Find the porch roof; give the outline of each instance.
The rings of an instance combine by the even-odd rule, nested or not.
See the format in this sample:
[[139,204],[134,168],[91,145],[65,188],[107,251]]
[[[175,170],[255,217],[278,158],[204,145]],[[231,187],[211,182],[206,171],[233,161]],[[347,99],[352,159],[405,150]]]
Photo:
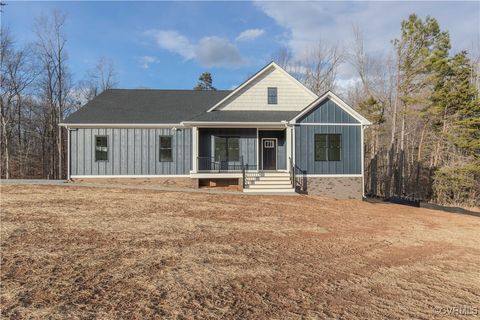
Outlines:
[[189,120],[189,122],[243,122],[247,123],[268,122],[275,122],[288,121],[294,118],[300,111],[212,111],[203,113]]

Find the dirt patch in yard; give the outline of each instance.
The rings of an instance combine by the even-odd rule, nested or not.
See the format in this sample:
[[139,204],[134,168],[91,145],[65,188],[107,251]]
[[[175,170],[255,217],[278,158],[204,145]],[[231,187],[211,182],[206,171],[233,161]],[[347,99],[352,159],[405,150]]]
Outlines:
[[431,319],[448,307],[480,308],[480,218],[398,205],[312,197],[220,195],[129,189],[22,185],[18,186],[1,186],[1,315],[6,318],[158,318],[197,319],[234,318],[238,319],[363,318],[367,319],[404,318]]

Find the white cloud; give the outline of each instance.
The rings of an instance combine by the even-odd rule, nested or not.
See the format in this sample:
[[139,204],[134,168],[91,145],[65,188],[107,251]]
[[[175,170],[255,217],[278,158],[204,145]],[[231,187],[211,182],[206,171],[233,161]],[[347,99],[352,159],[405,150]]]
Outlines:
[[203,37],[199,42],[196,49],[196,53],[198,61],[203,65],[209,67],[238,67],[242,65],[244,61],[238,49],[226,40],[218,37]]
[[[257,1],[255,5],[285,30],[280,40],[292,50],[294,58],[300,58],[308,48],[320,41],[330,46],[344,46],[348,54],[348,49],[353,42],[353,29],[356,25],[363,31],[366,51],[376,55],[387,53],[392,49],[391,40],[400,36],[400,25],[402,20],[407,18],[412,13],[417,13],[423,20],[428,15],[436,18],[439,22],[441,28],[449,31],[454,52],[466,49],[471,49],[473,43],[477,43],[480,38],[480,28],[472,27],[480,25],[480,6],[478,2],[425,2],[415,1],[393,2],[359,2],[355,1],[347,2],[334,2],[330,1],[318,2],[299,2]],[[350,66],[344,66],[339,73],[340,80],[348,81],[353,75]]]
[[216,36],[206,37],[201,38],[198,43],[194,43],[177,31],[169,30],[151,30],[146,32],[146,35],[151,36],[155,39],[157,45],[161,48],[180,55],[186,60],[190,60],[194,59],[199,62],[202,66],[211,67],[220,67],[235,68],[241,66],[245,62],[237,48],[227,40]]
[[249,29],[245,30],[238,35],[236,39],[236,41],[245,41],[254,40],[264,35],[265,31],[264,29],[260,29],[256,28],[257,29]]
[[138,58],[139,64],[140,62],[140,67],[145,69],[149,69],[150,65],[159,63],[160,61],[157,57],[151,56],[143,56]]
[[159,47],[178,54],[182,56],[184,59],[189,60],[195,58],[195,48],[185,36],[176,31],[172,30],[151,30],[146,32],[147,35],[153,36],[156,42]]

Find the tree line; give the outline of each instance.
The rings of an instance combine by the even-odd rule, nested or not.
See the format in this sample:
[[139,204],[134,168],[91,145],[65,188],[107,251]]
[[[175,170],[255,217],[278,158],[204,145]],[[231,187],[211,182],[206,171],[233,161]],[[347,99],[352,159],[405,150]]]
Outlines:
[[[391,41],[391,49],[382,56],[366,52],[362,33],[359,28],[353,28],[353,43],[345,50],[320,43],[312,50],[305,52],[303,61],[293,60],[290,51],[282,48],[274,57],[276,61],[288,70],[313,91],[320,95],[328,90],[336,91],[340,89],[343,98],[373,123],[366,131],[365,144],[365,190],[368,195],[382,197],[400,196],[436,202],[442,204],[478,207],[480,203],[480,60],[478,56],[472,59],[466,51],[452,53],[449,33],[441,29],[437,19],[430,17],[423,20],[413,13],[400,24],[400,37]],[[343,89],[338,86],[337,71],[344,64],[353,67],[359,80]]]
[[[449,33],[441,29],[437,20],[429,16],[424,20],[413,14],[400,24],[400,35],[382,55],[370,53],[366,50],[361,29],[353,28],[353,42],[348,45],[348,50],[339,46],[330,46],[320,42],[294,58],[290,50],[283,48],[273,56],[274,60],[320,96],[329,89],[338,94],[373,123],[365,132],[365,187],[367,195],[382,197],[397,195],[432,201],[442,204],[469,206],[479,206],[480,191],[480,107],[478,94],[480,87],[480,60],[465,51],[452,53]],[[113,63],[108,58],[101,58],[93,64],[78,84],[73,82],[66,49],[65,15],[57,10],[48,16],[41,16],[34,22],[35,42],[22,46],[18,45],[12,32],[5,26],[1,27],[0,88],[1,92],[0,171],[2,178],[38,178],[59,179],[66,177],[66,132],[57,125],[67,115],[103,91],[116,86],[116,75]],[[339,85],[338,70],[346,66],[353,68],[358,80],[348,85]],[[211,74],[203,73],[195,90],[215,90]]]
[[34,23],[35,41],[23,46],[16,44],[15,36],[7,26],[2,25],[0,32],[0,89],[1,98],[0,105],[1,129],[0,134],[1,178],[36,178],[59,179],[66,177],[67,146],[65,129],[58,126],[64,117],[74,111],[104,90],[116,85],[116,74],[112,61],[103,57],[94,63],[79,83],[73,83],[72,74],[68,65],[68,54],[66,48],[67,37],[65,33],[66,16],[59,11],[53,11],[51,15],[38,17]]

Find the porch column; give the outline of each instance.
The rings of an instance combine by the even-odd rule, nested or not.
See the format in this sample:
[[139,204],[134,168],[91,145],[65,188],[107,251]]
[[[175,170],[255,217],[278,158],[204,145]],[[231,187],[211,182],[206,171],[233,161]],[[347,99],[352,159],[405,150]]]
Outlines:
[[198,127],[192,127],[192,173],[197,173],[198,171],[198,145],[199,147],[198,138]]
[[256,129],[256,147],[255,149],[257,150],[256,155],[256,161],[257,165],[256,167],[256,171],[260,171],[260,165],[259,160],[260,162],[260,157],[261,147],[259,141],[259,131],[257,127]]
[[[71,135],[71,131],[69,127],[67,126],[66,125],[67,139],[67,175],[66,177],[68,182],[70,179],[70,167],[71,157],[70,144],[71,138],[70,140]],[[60,129],[61,131],[61,127],[59,127]]]
[[292,152],[293,148],[292,143],[292,127],[286,127],[286,139],[285,137],[286,143],[286,148],[287,160],[286,158],[287,164],[287,170],[290,171],[291,171],[289,160],[291,157],[293,162],[293,156]]

